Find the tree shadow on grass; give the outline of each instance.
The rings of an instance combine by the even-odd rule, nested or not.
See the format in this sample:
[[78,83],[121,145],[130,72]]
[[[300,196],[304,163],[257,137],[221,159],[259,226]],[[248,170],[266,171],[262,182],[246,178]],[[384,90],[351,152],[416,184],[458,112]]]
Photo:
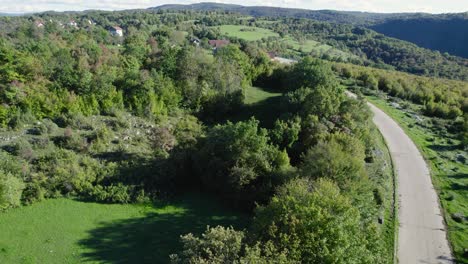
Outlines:
[[454,174],[448,175],[449,178],[456,179],[468,179],[468,174],[462,173],[456,173],[458,174]]
[[95,261],[103,263],[168,263],[170,254],[176,253],[181,250],[180,236],[189,233],[199,235],[205,230],[207,226],[215,226],[219,225],[230,226],[241,228],[245,226],[246,221],[244,217],[237,217],[234,213],[225,211],[218,205],[211,202],[207,202],[205,198],[191,198],[191,200],[184,200],[170,205],[175,205],[179,209],[167,213],[149,212],[142,217],[101,223],[98,228],[89,231],[87,238],[79,241],[80,245],[86,248],[86,252],[82,256],[84,261]]
[[259,120],[262,127],[271,128],[273,127],[275,121],[283,114],[286,107],[281,96],[271,97],[259,102],[252,104],[247,104],[242,107],[238,112],[229,118],[230,120],[236,122],[249,120],[252,116]]

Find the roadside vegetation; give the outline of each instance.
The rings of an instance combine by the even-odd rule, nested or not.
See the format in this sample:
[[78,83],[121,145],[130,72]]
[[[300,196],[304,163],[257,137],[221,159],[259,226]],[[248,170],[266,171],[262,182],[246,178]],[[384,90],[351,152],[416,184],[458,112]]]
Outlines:
[[343,75],[342,83],[357,92],[363,93],[367,99],[381,109],[398,122],[419,148],[430,167],[433,182],[438,193],[448,228],[448,235],[455,254],[460,263],[467,262],[466,251],[468,247],[467,224],[468,207],[466,207],[468,194],[467,189],[468,179],[466,110],[466,95],[468,91],[468,84],[461,82],[432,79],[407,75],[402,73],[381,71],[338,65],[335,69]]

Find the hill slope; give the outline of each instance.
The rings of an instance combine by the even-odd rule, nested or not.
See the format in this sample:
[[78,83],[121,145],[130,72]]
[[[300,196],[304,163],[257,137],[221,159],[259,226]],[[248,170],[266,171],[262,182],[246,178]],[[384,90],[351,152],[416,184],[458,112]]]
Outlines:
[[369,28],[386,35],[414,43],[422,47],[443,52],[447,52],[453,55],[468,58],[468,47],[466,44],[468,40],[468,12],[456,14],[445,14],[437,15],[422,13],[395,13],[391,14],[377,13],[344,11],[324,10],[312,10],[285,8],[262,6],[247,6],[213,3],[199,3],[188,5],[165,5],[153,8],[157,10],[220,10],[239,13],[257,17],[284,17],[305,18],[334,23],[359,25]]
[[205,2],[203,3],[199,3],[187,5],[175,4],[171,4],[159,6],[149,9],[162,10],[186,10],[209,11],[219,10],[239,13],[253,16],[284,17],[307,18],[322,21],[334,22],[338,23],[365,24],[380,21],[384,19],[398,16],[400,14],[387,14],[363,12],[344,11],[324,10],[312,10],[292,8],[287,8],[264,6],[247,6]]
[[426,48],[448,53],[466,58],[468,58],[468,46],[465,44],[468,43],[468,19],[460,15],[455,17],[455,15],[444,18],[442,17],[429,17],[402,19],[391,19],[370,27],[374,30],[383,34],[411,42]]

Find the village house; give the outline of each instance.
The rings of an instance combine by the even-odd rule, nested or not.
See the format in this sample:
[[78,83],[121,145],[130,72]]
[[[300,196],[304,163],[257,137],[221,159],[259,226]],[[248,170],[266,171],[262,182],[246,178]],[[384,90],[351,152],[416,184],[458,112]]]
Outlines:
[[74,20],[70,20],[67,25],[71,27],[78,28],[78,25],[76,21]]
[[123,37],[123,29],[121,27],[117,26],[114,26],[110,28],[109,31],[113,36],[116,36]]
[[44,27],[44,23],[40,21],[35,21],[35,25],[37,28],[41,28]]

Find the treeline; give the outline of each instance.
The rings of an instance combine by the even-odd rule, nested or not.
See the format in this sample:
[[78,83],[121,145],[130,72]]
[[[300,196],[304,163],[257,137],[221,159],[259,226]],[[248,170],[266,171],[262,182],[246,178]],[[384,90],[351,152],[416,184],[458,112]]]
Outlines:
[[346,78],[357,79],[366,87],[370,89],[383,91],[392,96],[411,101],[417,104],[424,106],[424,113],[429,116],[434,116],[449,119],[455,119],[460,116],[468,110],[468,85],[466,82],[420,77],[399,72],[381,70],[352,66],[348,64],[338,64],[333,68],[342,76]]

